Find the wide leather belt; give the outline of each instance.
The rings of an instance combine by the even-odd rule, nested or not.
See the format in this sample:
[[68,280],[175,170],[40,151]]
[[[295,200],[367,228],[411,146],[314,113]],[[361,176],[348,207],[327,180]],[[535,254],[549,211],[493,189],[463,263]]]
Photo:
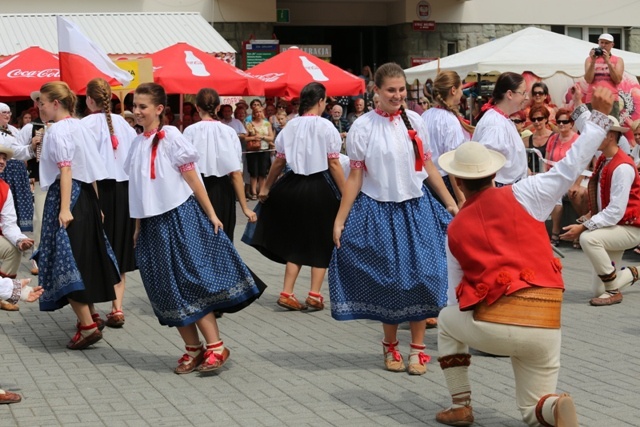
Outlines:
[[491,305],[487,305],[483,300],[474,307],[474,320],[495,323],[529,327],[556,329],[561,328],[561,309],[563,294],[563,289],[532,287],[519,290],[510,295],[504,295]]

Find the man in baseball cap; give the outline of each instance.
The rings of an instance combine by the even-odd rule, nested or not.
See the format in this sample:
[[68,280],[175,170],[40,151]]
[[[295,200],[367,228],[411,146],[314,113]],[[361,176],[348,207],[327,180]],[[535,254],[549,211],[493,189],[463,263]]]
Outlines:
[[585,61],[585,79],[588,84],[596,82],[608,82],[611,86],[615,90],[615,85],[619,84],[622,80],[624,72],[624,62],[622,58],[612,55],[611,50],[614,46],[614,39],[611,34],[606,33],[599,35],[598,43],[598,47],[591,49],[588,56]]
[[[465,142],[456,149],[440,156],[438,160],[441,168],[455,180],[467,200],[449,225],[447,255],[449,283],[449,305],[440,312],[438,320],[438,340],[439,360],[452,400],[452,406],[436,414],[436,421],[447,425],[468,426],[474,422],[468,373],[471,358],[469,346],[487,353],[511,357],[516,384],[516,402],[526,425],[578,427],[577,415],[572,398],[568,394],[557,395],[556,389],[560,365],[561,321],[561,306],[564,287],[559,259],[554,257],[545,226],[545,221],[558,201],[587,166],[612,125],[608,117],[614,98],[613,94],[604,88],[597,88],[592,103],[594,112],[575,110],[574,115],[581,113],[576,123],[582,133],[566,156],[547,173],[530,176],[512,185],[495,188],[492,180],[505,162],[504,156],[477,142]],[[582,93],[576,84],[574,102],[579,106]]]

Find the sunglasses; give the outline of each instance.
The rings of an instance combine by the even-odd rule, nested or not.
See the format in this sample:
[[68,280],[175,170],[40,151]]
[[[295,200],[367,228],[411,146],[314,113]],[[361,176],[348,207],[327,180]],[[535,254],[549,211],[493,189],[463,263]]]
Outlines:
[[284,105],[278,105],[277,108],[286,109],[286,106]]
[[511,121],[515,124],[519,124],[523,123],[523,120],[519,119],[511,119]]
[[546,94],[544,92],[534,91],[533,94],[535,96],[545,96]]
[[569,120],[557,120],[556,123],[560,125],[561,124],[563,125],[568,124],[569,124],[573,121]]
[[423,101],[419,103],[422,105],[429,105],[429,102],[427,101]]
[[547,119],[544,117],[535,117],[530,119],[532,120],[530,121],[535,122],[541,122]]

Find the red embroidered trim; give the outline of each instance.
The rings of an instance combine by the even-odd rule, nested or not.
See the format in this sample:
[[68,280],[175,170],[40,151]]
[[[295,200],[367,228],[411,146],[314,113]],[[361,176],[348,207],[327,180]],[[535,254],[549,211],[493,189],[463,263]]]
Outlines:
[[432,159],[432,153],[431,151],[427,151],[429,152],[425,153],[423,158],[425,163],[430,160]]
[[366,170],[365,162],[360,160],[350,160],[350,168],[353,169],[364,169]]
[[399,109],[393,113],[388,113],[378,108],[377,108],[374,110],[378,115],[389,118],[390,121],[393,121],[396,116],[400,116],[401,112],[401,110]]
[[501,115],[506,118],[509,119],[509,115],[508,115],[503,111],[495,105],[492,105],[490,108],[494,110]]
[[57,164],[58,168],[67,167],[71,167],[71,161],[69,160],[70,161],[66,161],[58,162]]
[[340,157],[340,153],[328,153],[327,157],[330,159],[338,158]]
[[195,165],[194,162],[190,162],[182,165],[178,168],[181,173],[182,173],[193,170],[195,169]]
[[277,152],[276,153],[276,158],[286,159],[286,157],[285,153]]

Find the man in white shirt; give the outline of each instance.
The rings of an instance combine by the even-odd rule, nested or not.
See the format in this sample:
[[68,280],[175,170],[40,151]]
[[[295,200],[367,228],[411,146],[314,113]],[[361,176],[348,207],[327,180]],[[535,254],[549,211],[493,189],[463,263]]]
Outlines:
[[[20,264],[21,252],[32,247],[34,242],[22,233],[17,225],[17,217],[13,201],[13,197],[8,185],[5,181],[0,179],[0,274],[1,277],[15,278]],[[5,146],[0,146],[0,173],[5,169],[7,161],[13,156],[13,151]],[[17,305],[0,299],[0,308],[9,311],[16,311],[19,309]]]
[[[593,284],[594,297],[589,301],[592,306],[606,306],[620,303],[623,297],[617,284],[616,265],[620,264],[624,251],[640,244],[640,177],[633,161],[618,145],[621,135],[630,129],[620,126],[615,118],[609,116],[614,123],[600,147],[601,154],[596,164],[588,188],[590,212],[579,220],[580,224],[574,224],[564,227],[565,233],[559,237],[565,240],[573,240],[579,238],[583,250],[591,262],[594,271]],[[633,267],[629,267],[636,281],[638,271]]]

